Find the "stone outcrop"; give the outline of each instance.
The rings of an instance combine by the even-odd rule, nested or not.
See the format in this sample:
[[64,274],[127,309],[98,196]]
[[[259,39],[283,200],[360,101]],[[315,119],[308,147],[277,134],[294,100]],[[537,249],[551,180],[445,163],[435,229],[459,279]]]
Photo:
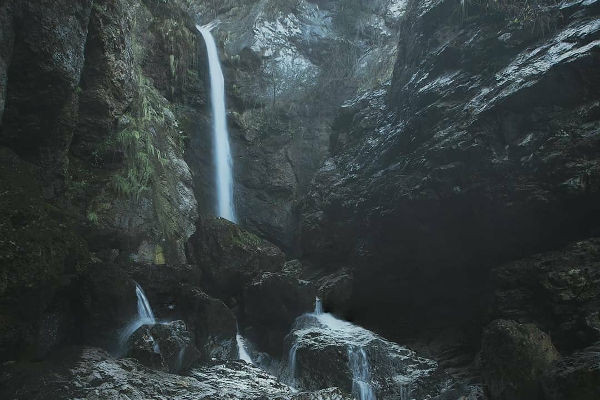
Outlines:
[[520,400],[533,399],[542,397],[540,381],[553,362],[560,357],[547,334],[541,331],[534,324],[520,324],[514,321],[506,320],[496,320],[487,326],[483,334],[481,353],[481,362],[482,374],[492,400]]
[[435,361],[421,357],[411,350],[388,341],[370,331],[334,317],[330,314],[317,314],[311,313],[299,317],[286,341],[288,352],[288,363],[280,374],[294,386],[312,390],[323,387],[336,386],[347,392],[358,396],[359,388],[369,385],[374,395],[382,399],[407,398],[438,398],[467,396],[471,399],[476,399],[482,388],[474,386],[467,386],[455,381],[440,369]]
[[201,354],[195,346],[191,336],[186,327],[184,321],[175,321],[167,323],[160,323],[152,325],[144,325],[137,330],[129,339],[127,345],[128,347],[127,356],[135,358],[147,367],[172,373],[179,373],[186,372],[200,360]]

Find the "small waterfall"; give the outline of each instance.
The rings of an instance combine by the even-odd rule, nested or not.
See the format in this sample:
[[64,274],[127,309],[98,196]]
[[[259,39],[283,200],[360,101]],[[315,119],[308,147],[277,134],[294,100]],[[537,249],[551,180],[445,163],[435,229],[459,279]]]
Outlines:
[[314,313],[315,315],[319,315],[323,314],[323,310],[322,301],[319,297],[316,297],[315,302],[315,308]]
[[296,385],[295,379],[296,361],[296,356],[298,347],[298,343],[294,343],[290,349],[288,356],[288,370],[289,378],[288,376],[289,381],[288,383],[291,387],[295,387]]
[[217,197],[217,215],[236,223],[236,218],[233,197],[233,179],[232,175],[233,163],[229,141],[229,135],[227,126],[224,77],[220,63],[217,47],[211,31],[216,25],[212,23],[204,26],[196,26],[203,37],[205,42],[209,61],[209,69],[211,84],[211,98],[213,114],[213,129],[214,151],[216,175]]
[[[137,300],[137,315],[122,331],[119,338],[119,348],[118,353],[120,354],[126,351],[127,342],[133,333],[143,325],[151,325],[156,324],[156,320],[148,300],[141,286],[135,281],[135,289]],[[158,353],[160,352],[157,342],[155,345],[154,351]]]
[[350,346],[348,350],[349,367],[352,373],[352,394],[357,397],[358,400],[377,400],[371,383],[370,369],[367,356],[364,348],[360,347]]
[[244,338],[243,338],[239,332],[238,332],[236,336],[237,345],[238,349],[238,359],[245,361],[251,364],[254,364],[251,357],[248,352],[246,346]]
[[154,315],[148,300],[143,290],[139,285],[140,284],[135,283],[136,288],[137,304],[138,315],[138,319],[142,321],[147,321],[146,324],[155,324],[156,322]]

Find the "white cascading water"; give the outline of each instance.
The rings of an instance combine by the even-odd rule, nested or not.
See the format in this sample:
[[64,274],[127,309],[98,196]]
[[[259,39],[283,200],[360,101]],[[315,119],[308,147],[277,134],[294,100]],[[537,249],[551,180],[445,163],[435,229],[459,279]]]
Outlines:
[[253,364],[252,358],[251,357],[246,347],[245,341],[244,339],[239,332],[238,332],[236,336],[237,345],[238,349],[238,359],[248,362],[248,363]]
[[364,348],[360,347],[350,346],[348,350],[349,367],[352,373],[352,394],[360,400],[375,400],[376,398],[371,382],[370,368],[367,356]]
[[[362,346],[348,346],[348,366],[352,374],[352,387],[353,395],[359,400],[376,400],[375,392],[371,382],[372,382],[367,354]],[[338,319],[331,314],[323,312],[323,307],[321,299],[316,296],[315,303],[315,307],[313,312],[305,315],[305,317],[313,318],[319,325],[331,330],[339,332],[351,332],[361,328],[358,328],[349,322]],[[296,385],[296,370],[298,343],[296,342],[291,347],[288,356],[288,371],[289,379],[288,384],[294,388]]]
[[154,315],[148,300],[143,290],[139,285],[140,284],[135,283],[136,287],[137,306],[138,314],[138,319],[141,321],[146,321],[143,323],[150,324],[155,324],[156,322]]
[[298,343],[294,343],[290,349],[288,356],[288,383],[292,388],[296,387],[295,377],[296,361],[296,356],[298,347]]
[[213,23],[203,26],[196,26],[203,37],[205,42],[209,61],[209,69],[211,85],[211,98],[213,114],[213,133],[217,194],[217,215],[230,221],[237,223],[233,198],[233,162],[231,154],[227,124],[225,94],[225,89],[224,78],[215,41],[211,31],[216,25]]
[[316,297],[315,302],[315,308],[314,313],[315,315],[319,315],[323,314],[323,310],[322,303],[321,299],[318,297]]
[[[119,353],[124,352],[128,340],[135,331],[144,325],[151,325],[156,324],[156,320],[148,300],[142,288],[138,283],[135,282],[135,289],[137,300],[137,315],[121,332],[119,340]],[[155,342],[154,347],[155,352],[159,352],[158,344]]]
[[[298,343],[294,343],[291,347],[288,356],[288,370],[289,380],[288,382],[290,386],[295,387],[296,385],[295,378],[296,362],[296,358],[298,346]],[[319,316],[323,314],[322,300],[317,296],[315,299],[315,306],[314,310],[312,314],[316,316]]]

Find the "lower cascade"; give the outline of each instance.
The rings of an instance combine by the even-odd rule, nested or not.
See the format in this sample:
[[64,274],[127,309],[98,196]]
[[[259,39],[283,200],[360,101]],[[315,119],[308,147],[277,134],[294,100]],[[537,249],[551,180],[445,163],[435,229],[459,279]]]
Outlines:
[[[121,332],[119,340],[119,352],[123,352],[127,341],[135,331],[144,325],[152,325],[156,324],[156,320],[148,299],[140,285],[135,281],[135,290],[137,301],[137,314],[134,318]],[[154,345],[157,352],[159,351],[157,343]]]
[[251,357],[247,349],[245,340],[239,332],[236,335],[236,340],[238,352],[238,357],[239,359],[248,363],[253,364],[252,358]]
[[348,349],[349,367],[352,373],[352,394],[358,398],[358,400],[375,400],[376,398],[371,382],[370,368],[368,359],[364,348],[351,346]]
[[149,302],[143,290],[139,284],[135,282],[136,289],[137,305],[138,317],[139,321],[148,322],[146,323],[152,324],[156,323],[155,317]]
[[297,318],[285,341],[289,347],[287,363],[280,374],[285,377],[288,384],[298,390],[314,390],[321,389],[327,385],[339,387],[352,394],[357,400],[375,400],[379,398],[396,398],[402,400],[431,398],[449,390],[468,396],[472,388],[462,386],[451,377],[442,372],[435,361],[418,356],[415,352],[403,346],[387,340],[368,330],[338,318],[330,313],[324,312],[321,300],[316,298],[314,312],[304,314]]

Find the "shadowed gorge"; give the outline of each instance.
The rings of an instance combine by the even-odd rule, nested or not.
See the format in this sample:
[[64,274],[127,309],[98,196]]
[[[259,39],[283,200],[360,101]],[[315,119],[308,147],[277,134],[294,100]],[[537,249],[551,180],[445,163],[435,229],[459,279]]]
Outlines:
[[0,0],[0,398],[14,400],[71,399],[188,400],[600,400],[600,0]]

